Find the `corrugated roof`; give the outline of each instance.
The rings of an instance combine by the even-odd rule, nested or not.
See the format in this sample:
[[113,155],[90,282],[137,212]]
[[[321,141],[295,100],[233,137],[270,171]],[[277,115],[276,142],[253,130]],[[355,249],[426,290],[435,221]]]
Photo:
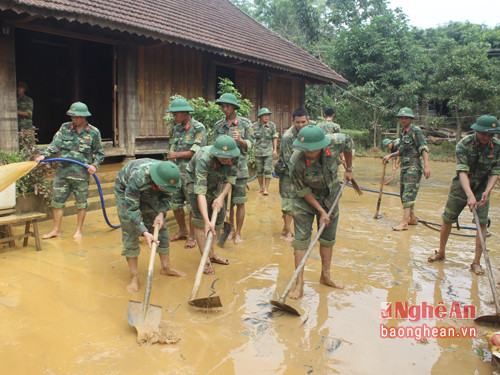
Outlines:
[[128,32],[165,41],[170,41],[253,62],[309,77],[321,81],[346,83],[345,79],[323,63],[294,44],[260,24],[227,0],[14,0],[0,0],[0,9],[5,10],[10,9],[18,13],[25,12],[30,14],[69,20]]

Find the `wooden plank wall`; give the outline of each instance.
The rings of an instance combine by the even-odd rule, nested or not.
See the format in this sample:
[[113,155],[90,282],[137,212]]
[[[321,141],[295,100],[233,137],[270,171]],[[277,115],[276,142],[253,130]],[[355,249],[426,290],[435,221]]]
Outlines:
[[18,133],[17,110],[17,91],[15,61],[14,29],[10,27],[11,33],[7,36],[2,36],[0,39],[0,125],[0,148],[8,152],[18,151]]
[[167,136],[167,131],[163,117],[168,106],[172,95],[179,94],[189,99],[202,96],[203,80],[203,53],[197,50],[175,45],[164,45],[157,47],[147,47],[139,46],[138,51],[138,94],[139,116],[138,136],[144,137],[151,136]]

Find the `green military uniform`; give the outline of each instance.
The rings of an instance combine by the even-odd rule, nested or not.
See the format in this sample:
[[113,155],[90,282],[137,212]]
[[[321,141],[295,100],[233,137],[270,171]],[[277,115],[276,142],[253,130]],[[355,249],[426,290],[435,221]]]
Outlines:
[[[224,183],[229,183],[233,185],[236,183],[236,177],[239,170],[238,165],[238,157],[233,158],[229,164],[221,164],[217,157],[213,156],[210,151],[212,146],[204,146],[194,156],[187,167],[187,178],[186,182],[188,189],[189,199],[193,216],[192,222],[195,227],[204,228],[204,221],[198,206],[197,195],[205,195],[206,197],[209,217],[211,217],[212,211],[212,202],[221,194]],[[216,229],[222,228],[226,210],[224,208],[219,211],[216,223]]]
[[[54,136],[52,141],[46,150],[41,153],[45,158],[49,158],[59,153],[62,158],[68,158],[93,166],[98,169],[105,157],[101,142],[101,135],[99,130],[87,122],[79,134],[73,122],[68,122],[63,124]],[[88,171],[83,167],[74,163],[61,161],[56,172],[53,184],[53,192],[52,207],[57,208],[63,208],[70,193],[74,192],[77,209],[85,209],[88,205],[87,201],[89,181],[90,177]]]
[[392,142],[392,146],[390,150],[390,153],[393,153],[398,151],[399,150],[400,138],[397,138],[397,139],[390,141]]
[[232,136],[232,132],[235,130],[239,132],[241,137],[245,140],[247,147],[245,150],[238,142],[237,145],[240,150],[240,155],[238,159],[239,166],[236,181],[233,187],[231,198],[232,204],[242,204],[247,201],[246,192],[246,186],[249,175],[247,162],[248,154],[254,141],[253,130],[249,119],[236,115],[236,117],[230,125],[225,118],[220,120],[215,124],[213,132],[213,143],[219,137],[223,135]]
[[404,128],[400,135],[400,141],[399,148],[401,164],[401,179],[400,188],[401,200],[404,208],[412,207],[414,204],[418,193],[423,170],[422,160],[421,155],[424,150],[429,152],[426,141],[421,130],[415,124],[410,124],[406,131]]
[[340,125],[336,123],[331,120],[326,120],[317,124],[323,131],[326,134],[324,135],[340,133],[341,127],[340,129]]
[[[459,172],[466,172],[469,178],[470,186],[475,196],[477,201],[480,201],[491,175],[500,175],[500,141],[494,137],[487,145],[481,145],[477,139],[476,133],[475,133],[461,140],[456,146],[456,169],[457,175],[453,178],[448,198],[442,218],[444,222],[453,223],[457,221],[459,215],[467,204],[467,197],[462,187],[458,176]],[[488,197],[487,203],[482,206],[477,206],[477,212],[479,216],[481,225],[487,225],[490,197]]]
[[[123,251],[121,255],[130,258],[138,258],[140,251],[139,238],[146,231],[153,232],[153,224],[156,217],[159,213],[163,212],[165,216],[170,206],[170,198],[168,194],[153,186],[153,182],[150,170],[151,166],[161,162],[162,161],[151,159],[137,159],[126,164],[119,172],[115,180],[114,193],[116,198],[118,215],[121,224],[122,232]],[[163,226],[160,230],[158,239],[160,243],[157,250],[159,254],[169,254],[169,235],[167,227]]]
[[31,129],[33,125],[32,120],[34,106],[32,98],[31,98],[26,95],[23,95],[19,98],[17,98],[17,107],[18,111],[28,112],[29,116],[27,117],[18,115],[18,126],[19,130],[27,130]]
[[256,165],[257,175],[267,178],[271,178],[272,176],[273,146],[273,139],[278,138],[278,136],[274,122],[267,121],[263,126],[260,120],[252,124],[253,133],[255,141],[254,144],[254,153]]
[[[340,182],[337,177],[338,165],[337,160],[342,152],[351,152],[354,146],[351,136],[339,133],[327,135],[331,143],[321,151],[322,158],[321,163],[314,159],[308,158],[304,152],[299,150],[294,150],[290,160],[291,170],[291,179],[296,190],[293,200],[293,213],[295,233],[293,241],[294,249],[306,249],[311,241],[312,226],[315,216],[319,215],[316,209],[303,198],[312,192],[319,204],[328,212],[334,201],[340,189]],[[329,247],[334,246],[339,213],[338,204],[330,217],[330,223],[324,230],[319,239],[320,244]]]
[[279,159],[283,161],[285,168],[284,175],[279,180],[279,189],[282,200],[282,212],[285,214],[292,214],[293,202],[293,198],[295,195],[295,190],[290,175],[290,159],[293,152],[293,143],[297,137],[298,133],[296,128],[293,124],[283,135],[281,141]]
[[[172,141],[170,148],[171,151],[179,152],[190,151],[196,153],[199,149],[207,144],[206,131],[205,126],[201,123],[192,118],[185,126],[182,123],[175,125],[173,132]],[[187,174],[186,169],[191,159],[185,158],[179,158],[174,161],[181,173],[182,188],[172,195],[172,209],[175,210],[183,206],[185,201],[188,201],[188,193],[186,184]]]

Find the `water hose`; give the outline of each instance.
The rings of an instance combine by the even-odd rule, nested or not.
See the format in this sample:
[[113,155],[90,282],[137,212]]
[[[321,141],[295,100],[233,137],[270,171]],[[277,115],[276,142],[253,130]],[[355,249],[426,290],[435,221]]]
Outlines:
[[[121,227],[121,225],[112,225],[109,220],[107,216],[105,205],[105,203],[102,191],[101,185],[96,173],[94,173],[93,176],[95,180],[96,184],[98,188],[101,204],[101,206],[104,218],[109,227],[116,229]],[[45,159],[40,162],[48,162],[61,161],[70,162],[76,164],[77,164],[83,167],[87,170],[89,166],[79,161],[68,158],[64,158],[60,157],[58,158],[53,158]]]

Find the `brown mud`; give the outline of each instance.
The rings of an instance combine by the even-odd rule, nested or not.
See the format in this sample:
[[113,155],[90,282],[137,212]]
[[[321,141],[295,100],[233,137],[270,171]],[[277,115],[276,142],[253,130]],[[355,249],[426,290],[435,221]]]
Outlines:
[[[141,345],[137,343],[137,331],[127,323],[128,300],[142,300],[146,282],[148,255],[144,241],[139,262],[141,288],[138,293],[125,292],[129,277],[127,262],[121,255],[121,231],[108,228],[100,211],[87,214],[82,240],[71,240],[77,217],[64,217],[61,237],[43,241],[43,251],[36,252],[31,238],[28,247],[0,248],[0,372],[8,374],[373,374],[492,374],[492,367],[476,354],[476,349],[487,347],[485,334],[495,328],[477,325],[470,319],[444,318],[425,318],[413,323],[405,319],[381,319],[381,302],[426,303],[436,308],[441,301],[449,310],[454,302],[476,306],[476,316],[495,313],[487,277],[474,275],[469,271],[474,249],[474,238],[450,236],[446,261],[429,264],[426,259],[438,247],[439,233],[419,224],[404,232],[393,232],[390,228],[400,222],[403,211],[398,197],[383,195],[380,211],[385,215],[379,220],[374,219],[378,194],[369,192],[357,197],[352,188],[346,188],[340,201],[341,213],[333,258],[332,277],[347,286],[342,291],[319,284],[321,266],[317,246],[306,263],[304,297],[297,301],[287,299],[303,316],[297,317],[272,308],[269,301],[282,293],[293,274],[293,249],[280,237],[282,225],[277,179],[272,179],[269,196],[257,195],[258,182],[251,181],[243,234],[244,243],[236,247],[230,240],[218,253],[231,262],[228,266],[214,264],[216,275],[204,275],[199,296],[209,296],[215,293],[220,296],[223,307],[209,310],[198,309],[188,305],[200,256],[198,248],[184,249],[184,240],[171,243],[171,265],[189,274],[185,279],[159,275],[159,261],[155,267],[150,303],[163,306],[164,340],[175,345]],[[417,217],[439,223],[454,170],[454,163],[431,162],[431,178],[422,183],[416,206]],[[418,341],[413,338],[380,338],[380,324],[388,326],[475,327],[478,337],[434,338]],[[382,168],[380,159],[356,158],[355,177],[360,186],[378,189]],[[497,187],[492,193],[490,214],[492,235],[487,242],[496,277],[500,264],[498,240],[500,213],[500,193]],[[399,192],[398,176],[392,184],[384,187],[384,191]],[[464,212],[460,218],[463,225],[471,225],[472,213]],[[40,224],[41,234],[51,229],[52,221]],[[118,221],[113,207],[109,213],[111,223]]]

